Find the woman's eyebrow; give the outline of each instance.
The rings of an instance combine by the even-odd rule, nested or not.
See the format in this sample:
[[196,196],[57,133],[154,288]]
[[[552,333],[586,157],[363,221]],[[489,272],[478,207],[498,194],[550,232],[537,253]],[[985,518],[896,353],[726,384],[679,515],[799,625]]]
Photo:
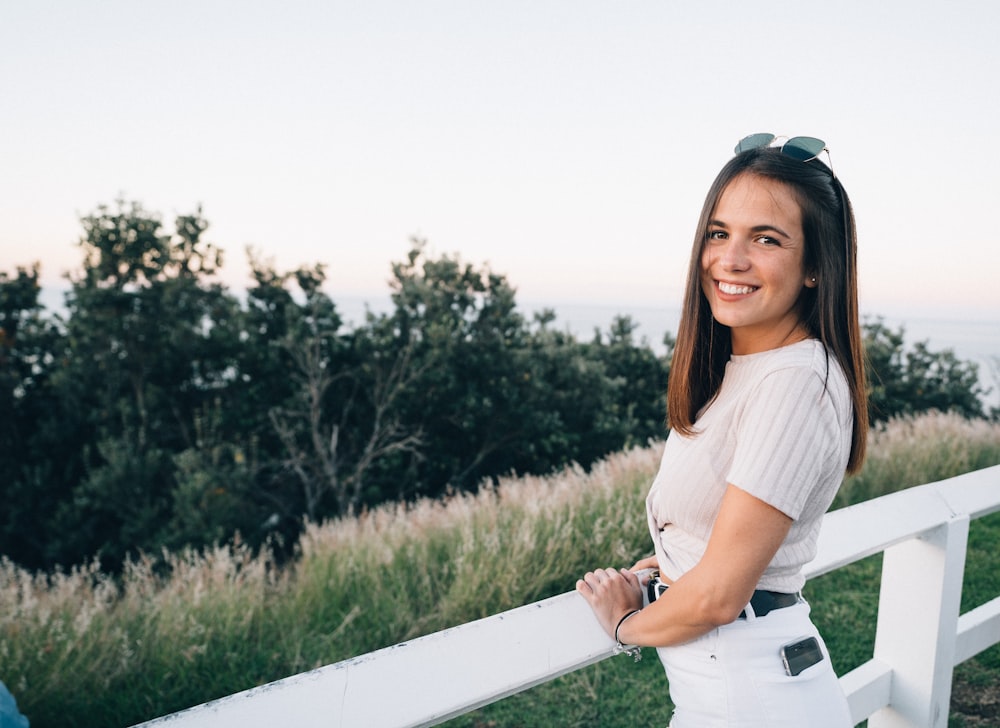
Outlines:
[[[775,232],[786,238],[791,239],[791,236],[783,229],[773,224],[760,224],[750,228],[751,233],[771,232]],[[713,219],[709,221],[709,227],[717,227],[727,229],[730,227],[723,221],[718,219]]]
[[759,233],[772,231],[777,233],[784,237],[788,238],[792,237],[790,235],[778,226],[771,224],[764,224],[762,225],[758,225],[751,228],[751,232]]

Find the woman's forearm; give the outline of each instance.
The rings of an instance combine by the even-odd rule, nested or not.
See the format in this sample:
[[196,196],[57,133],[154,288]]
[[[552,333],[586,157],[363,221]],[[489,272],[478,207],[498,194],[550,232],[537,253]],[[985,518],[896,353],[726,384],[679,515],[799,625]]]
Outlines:
[[682,578],[675,583],[657,600],[624,621],[618,630],[618,637],[623,644],[636,644],[644,646],[661,647],[676,645],[695,639],[721,625],[730,623],[736,618],[746,602],[736,593],[700,588],[694,579]]

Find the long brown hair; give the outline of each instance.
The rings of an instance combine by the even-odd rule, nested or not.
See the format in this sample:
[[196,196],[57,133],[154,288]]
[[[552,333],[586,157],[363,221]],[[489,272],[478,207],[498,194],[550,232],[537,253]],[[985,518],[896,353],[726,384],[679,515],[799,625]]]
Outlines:
[[775,180],[792,188],[800,205],[805,242],[804,267],[818,281],[815,288],[804,288],[799,301],[801,319],[812,337],[819,339],[842,367],[850,389],[854,416],[852,444],[847,473],[858,472],[864,460],[868,428],[868,410],[863,348],[858,312],[857,243],[854,213],[845,189],[825,165],[818,161],[802,162],[771,148],[759,148],[740,153],[724,166],[710,188],[703,207],[692,249],[682,313],[668,381],[668,425],[685,437],[698,434],[694,424],[698,412],[717,395],[731,351],[730,329],[715,320],[701,288],[701,257],[710,221],[722,192],[737,176],[746,174]]

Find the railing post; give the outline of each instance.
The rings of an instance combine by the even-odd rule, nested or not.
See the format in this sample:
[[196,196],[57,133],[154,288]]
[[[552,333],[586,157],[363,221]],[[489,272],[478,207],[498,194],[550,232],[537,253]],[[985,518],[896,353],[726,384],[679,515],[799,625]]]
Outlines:
[[874,658],[892,668],[890,705],[872,715],[868,724],[872,728],[943,728],[947,727],[956,636],[969,525],[969,515],[960,515],[914,539],[910,539],[886,549],[883,564]]

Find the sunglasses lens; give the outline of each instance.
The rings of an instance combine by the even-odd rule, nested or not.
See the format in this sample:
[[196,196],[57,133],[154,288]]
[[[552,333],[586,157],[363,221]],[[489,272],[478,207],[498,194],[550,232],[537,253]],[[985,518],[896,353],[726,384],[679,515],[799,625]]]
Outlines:
[[735,149],[736,154],[753,149],[767,146],[776,138],[775,135],[766,133],[756,133],[748,136],[739,141]]
[[824,150],[826,146],[824,141],[813,137],[804,137],[803,136],[790,138],[781,149],[784,154],[803,161],[807,161],[816,157]]

